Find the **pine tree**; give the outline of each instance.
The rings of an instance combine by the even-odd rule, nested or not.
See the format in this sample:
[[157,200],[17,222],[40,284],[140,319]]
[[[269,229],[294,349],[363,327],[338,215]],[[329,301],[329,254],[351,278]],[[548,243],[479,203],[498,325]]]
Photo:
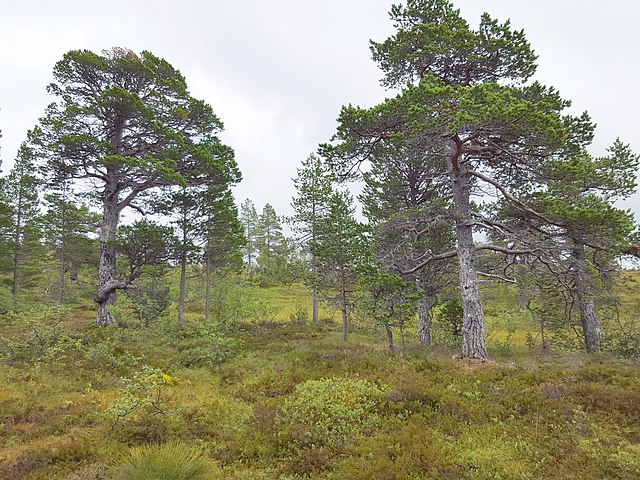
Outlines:
[[509,256],[524,253],[501,245],[474,242],[474,231],[501,228],[474,205],[473,196],[489,189],[519,209],[532,210],[517,197],[532,181],[531,173],[563,149],[571,130],[560,113],[568,105],[555,90],[536,83],[522,86],[536,70],[535,55],[523,33],[512,29],[509,22],[500,23],[484,13],[477,30],[473,30],[448,0],[408,0],[407,5],[393,5],[390,15],[398,32],[382,43],[372,42],[373,56],[385,74],[382,82],[386,87],[403,89],[397,96],[369,109],[343,106],[333,144],[321,146],[321,151],[339,173],[351,176],[359,164],[377,156],[382,159],[399,146],[411,155],[440,158],[439,178],[447,183],[446,200],[452,204],[450,217],[454,224],[456,251],[427,252],[421,266],[457,256],[460,291],[464,310],[463,357],[487,360],[485,319],[478,284],[476,251],[489,250]]
[[418,343],[424,346],[431,345],[432,311],[437,301],[438,294],[451,286],[454,267],[451,261],[432,262],[416,270],[426,251],[447,251],[454,248],[452,223],[449,212],[451,206],[443,199],[447,186],[442,181],[442,163],[438,157],[416,155],[399,147],[383,156],[371,158],[371,167],[363,176],[365,186],[361,196],[364,212],[372,227],[374,252],[380,265],[389,275],[400,275],[413,283],[421,295],[418,301]]
[[9,244],[9,253],[11,257],[12,289],[12,295],[15,301],[21,282],[31,276],[36,275],[39,269],[28,271],[29,264],[36,260],[40,239],[40,228],[38,224],[39,216],[39,203],[38,190],[39,180],[34,174],[35,170],[33,150],[23,143],[20,148],[14,165],[4,183],[4,195],[8,202],[12,221],[11,238]]
[[317,155],[311,155],[302,162],[302,167],[297,170],[298,176],[293,180],[296,188],[296,195],[293,199],[292,204],[294,215],[291,219],[293,228],[298,236],[298,241],[304,246],[304,251],[310,253],[311,281],[306,281],[313,288],[313,323],[318,323],[318,304],[319,297],[317,288],[312,280],[318,273],[317,261],[308,246],[317,241],[318,233],[318,223],[328,214],[329,200],[332,193],[334,177],[331,171]]
[[207,189],[202,198],[202,217],[204,221],[205,232],[204,237],[205,244],[204,251],[205,271],[206,275],[205,284],[205,308],[206,320],[210,321],[211,311],[211,295],[212,283],[215,273],[230,269],[235,270],[242,267],[242,251],[247,242],[244,233],[244,228],[238,217],[238,210],[231,192],[227,187],[220,186]]
[[229,184],[239,181],[240,177],[232,150],[220,142],[216,134],[222,130],[223,125],[210,106],[190,96],[184,77],[166,61],[146,51],[138,55],[127,49],[115,48],[100,55],[86,50],[70,51],[55,65],[53,73],[55,81],[48,89],[56,97],[37,127],[30,134],[31,144],[38,148],[40,158],[46,165],[50,182],[69,181],[88,187],[90,197],[102,207],[102,222],[99,239],[101,247],[97,299],[98,306],[97,325],[108,325],[114,322],[109,310],[123,284],[117,275],[115,241],[121,214],[127,208],[142,210],[141,204],[153,191],[174,186]]
[[244,234],[247,241],[244,250],[244,256],[246,264],[247,274],[251,275],[254,270],[254,264],[256,260],[258,252],[258,241],[259,217],[253,201],[249,199],[245,199],[241,204],[240,213],[240,220],[244,229]]
[[265,284],[270,284],[279,283],[279,273],[286,262],[288,256],[289,250],[283,234],[281,221],[274,208],[268,202],[263,208],[258,220],[258,225],[256,239],[259,254],[257,259],[258,267],[261,277],[261,281]]
[[353,304],[353,296],[357,289],[357,268],[360,261],[366,256],[367,248],[363,225],[354,218],[355,209],[351,195],[347,192],[336,191],[328,199],[328,214],[319,221],[317,228],[317,240],[311,244],[311,252],[316,257],[318,274],[315,279],[317,288],[327,297],[331,297],[340,308],[343,328],[342,335],[345,342],[348,337],[349,312]]
[[86,205],[78,205],[74,202],[67,186],[64,182],[58,192],[52,191],[44,196],[46,210],[41,220],[43,229],[44,240],[54,253],[58,264],[57,299],[60,304],[65,303],[67,276],[73,281],[77,279],[79,270],[85,266],[97,266],[98,247],[97,242],[87,235],[96,232],[99,221],[99,215],[92,213]]
[[198,244],[198,240],[204,232],[201,220],[202,216],[201,199],[204,189],[197,187],[183,187],[170,192],[159,202],[156,208],[159,212],[170,215],[171,221],[176,228],[179,242],[176,254],[180,270],[178,310],[178,325],[183,326],[186,298],[187,265],[200,258],[200,250]]

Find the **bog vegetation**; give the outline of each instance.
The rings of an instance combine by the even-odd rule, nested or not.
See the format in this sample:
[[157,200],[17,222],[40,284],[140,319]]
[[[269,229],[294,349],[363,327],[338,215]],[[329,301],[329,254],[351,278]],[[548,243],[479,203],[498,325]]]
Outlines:
[[[191,96],[181,72],[155,54],[116,48],[98,54],[85,50],[70,51],[53,67],[52,102],[21,145],[13,167],[0,183],[0,478],[88,480],[109,479],[532,479],[536,478],[627,479],[640,477],[640,308],[637,272],[620,269],[639,253],[633,214],[616,206],[635,192],[639,157],[621,140],[615,140],[604,157],[588,153],[595,126],[588,114],[571,115],[557,90],[533,81],[537,59],[523,32],[484,14],[474,30],[447,0],[408,0],[390,11],[396,34],[370,46],[390,98],[375,107],[342,107],[336,133],[300,164],[294,183],[293,216],[281,217],[269,203],[259,209],[250,198],[237,205],[230,188],[242,179],[231,148],[217,138],[224,125],[207,103]],[[348,191],[349,182],[362,182],[363,190],[356,200]],[[366,220],[355,217],[357,199]]]

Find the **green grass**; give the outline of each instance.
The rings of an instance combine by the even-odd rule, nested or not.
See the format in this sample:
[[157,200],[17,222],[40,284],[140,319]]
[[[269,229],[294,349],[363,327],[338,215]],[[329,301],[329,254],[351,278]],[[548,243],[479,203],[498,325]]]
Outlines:
[[[184,360],[193,349],[218,348],[199,329],[177,331],[172,319],[149,330],[93,327],[93,312],[85,307],[65,312],[58,332],[41,352],[34,348],[24,317],[2,318],[2,334],[25,352],[23,357],[11,361],[5,354],[0,376],[0,479],[33,480],[83,480],[116,479],[121,461],[144,452],[163,452],[161,445],[183,445],[202,453],[215,478],[242,479],[469,479],[631,479],[640,477],[640,363],[601,355],[589,357],[579,352],[555,352],[549,355],[525,347],[526,332],[533,328],[527,316],[515,308],[513,291],[488,299],[489,352],[494,361],[486,364],[452,359],[458,347],[417,348],[410,330],[403,353],[391,357],[385,349],[385,333],[363,323],[355,324],[348,343],[340,340],[340,324],[325,317],[319,325],[291,322],[288,315],[302,302],[310,302],[310,294],[301,287],[257,290],[260,299],[281,308],[276,319],[241,322],[219,333],[229,340],[225,362],[194,366]],[[336,408],[303,413],[314,405],[303,401],[304,386],[327,381],[342,387]],[[377,385],[385,397],[364,409],[349,385]],[[330,435],[332,418],[349,418],[354,426]],[[44,313],[31,312],[30,319],[40,329]],[[115,407],[137,407],[117,420]],[[191,322],[201,317],[195,308],[186,319]],[[633,306],[632,287],[622,293]],[[368,422],[362,411],[375,415],[375,422]],[[286,408],[296,404],[296,414]],[[621,312],[631,318],[631,309]]]

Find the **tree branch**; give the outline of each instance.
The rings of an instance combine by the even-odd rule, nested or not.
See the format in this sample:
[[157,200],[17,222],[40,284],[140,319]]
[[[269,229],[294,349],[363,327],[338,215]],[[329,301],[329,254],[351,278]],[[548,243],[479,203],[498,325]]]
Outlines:
[[566,225],[552,220],[528,206],[508,193],[505,187],[493,179],[481,173],[474,170],[468,170],[468,173],[494,186],[498,190],[500,191],[506,200],[520,210],[530,214],[540,219],[549,224],[561,227],[566,227]]

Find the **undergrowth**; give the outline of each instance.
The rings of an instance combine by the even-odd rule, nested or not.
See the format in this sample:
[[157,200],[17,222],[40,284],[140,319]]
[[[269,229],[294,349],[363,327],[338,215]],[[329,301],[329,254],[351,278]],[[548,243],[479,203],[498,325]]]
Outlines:
[[[626,480],[640,477],[640,379],[637,360],[554,350],[545,355],[536,345],[535,336],[525,346],[524,315],[507,309],[490,311],[494,325],[489,342],[492,363],[453,360],[458,348],[453,345],[422,349],[408,343],[402,357],[387,354],[384,333],[365,325],[355,327],[348,343],[341,340],[338,322],[324,321],[316,326],[288,316],[281,320],[202,324],[194,314],[182,330],[163,320],[148,328],[98,328],[92,325],[92,311],[85,309],[59,311],[51,309],[1,318],[4,347],[0,351],[0,478],[15,480],[116,480],[122,478],[125,464],[148,472],[179,461],[206,463],[209,478],[298,480],[303,479],[564,479],[569,478]],[[516,328],[509,337],[510,319],[515,318]]]

